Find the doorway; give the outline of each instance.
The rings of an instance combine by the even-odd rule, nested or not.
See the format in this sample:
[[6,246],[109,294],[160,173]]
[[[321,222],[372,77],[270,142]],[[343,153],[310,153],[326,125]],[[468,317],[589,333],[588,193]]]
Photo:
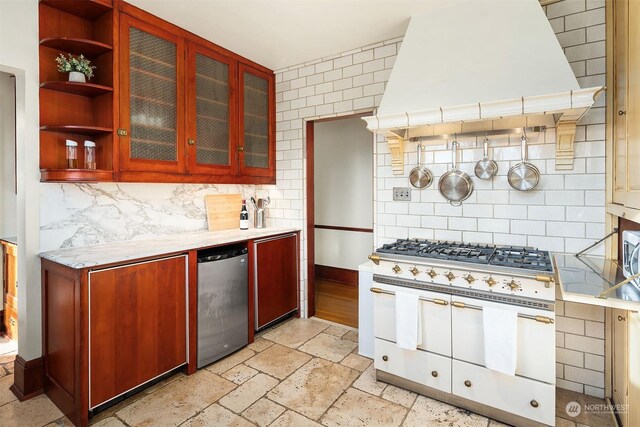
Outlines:
[[359,115],[307,122],[307,208],[309,315],[354,327],[358,327],[358,265],[364,263],[373,246],[373,136],[366,128],[366,124]]
[[2,298],[0,304],[1,321],[0,326],[0,357],[4,360],[10,355],[17,353],[18,328],[17,277],[17,199],[16,162],[16,80],[14,75],[6,72],[0,72],[0,252],[2,256],[2,277],[3,281]]

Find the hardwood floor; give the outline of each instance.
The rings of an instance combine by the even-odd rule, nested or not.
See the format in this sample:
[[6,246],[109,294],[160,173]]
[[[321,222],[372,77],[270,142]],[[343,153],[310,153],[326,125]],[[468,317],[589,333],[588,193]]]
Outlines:
[[316,278],[315,287],[316,317],[357,328],[358,326],[358,287],[356,286]]

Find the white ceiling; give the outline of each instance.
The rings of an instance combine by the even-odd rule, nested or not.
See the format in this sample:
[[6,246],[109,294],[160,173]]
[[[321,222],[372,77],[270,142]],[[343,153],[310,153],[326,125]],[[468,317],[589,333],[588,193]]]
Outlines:
[[432,2],[428,0],[127,0],[132,4],[186,29],[217,44],[274,70],[302,63],[403,35],[407,27],[411,15],[427,10]]

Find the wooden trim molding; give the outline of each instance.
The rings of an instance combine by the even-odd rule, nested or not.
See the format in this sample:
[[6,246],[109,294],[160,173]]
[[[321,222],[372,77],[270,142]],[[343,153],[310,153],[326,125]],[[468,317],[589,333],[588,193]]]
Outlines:
[[358,271],[329,266],[315,265],[316,278],[328,281],[336,282],[348,285],[357,286],[358,284],[358,278],[359,276]]
[[19,355],[17,355],[14,362],[14,382],[9,389],[21,402],[32,398],[43,393],[43,383],[44,363],[42,357],[26,361]]
[[315,221],[314,208],[315,210],[314,199],[314,122],[309,120],[306,124],[306,169],[307,173],[306,180],[307,183],[306,188],[307,195],[306,199],[307,215],[306,231],[307,249],[307,309],[306,313],[309,318],[315,316],[315,230],[314,225]]
[[316,224],[313,228],[320,229],[324,229],[342,231],[354,232],[373,233],[373,229],[371,228],[362,228],[348,227],[338,226],[320,225]]

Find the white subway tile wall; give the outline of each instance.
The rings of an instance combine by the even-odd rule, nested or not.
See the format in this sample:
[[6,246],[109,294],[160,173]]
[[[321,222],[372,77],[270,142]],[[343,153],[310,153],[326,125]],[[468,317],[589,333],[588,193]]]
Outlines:
[[[493,182],[474,180],[475,191],[462,207],[451,207],[439,194],[434,184],[430,189],[412,191],[411,202],[392,202],[392,187],[409,185],[406,173],[417,160],[412,143],[405,146],[405,176],[394,176],[391,167],[391,158],[385,139],[375,137],[374,243],[376,247],[398,238],[417,237],[499,244],[529,245],[557,252],[575,252],[591,244],[604,234],[605,97],[601,96],[591,111],[580,122],[576,135],[574,171],[555,171],[555,128],[530,138],[530,159],[542,172],[539,188],[529,193],[520,193],[509,188],[506,177],[509,168],[520,160],[519,136],[496,138],[491,144],[490,155],[498,161],[499,171]],[[277,186],[270,191],[281,207],[284,200],[291,200],[291,206],[277,210],[272,224],[301,226],[308,215],[303,201],[306,197],[305,157],[302,146],[305,139],[304,123],[309,120],[371,112],[379,104],[403,38],[398,38],[285,69],[276,71],[277,169]],[[604,310],[575,304],[565,304],[558,302],[558,383],[561,387],[602,397],[604,393]],[[588,0],[565,0],[545,7],[548,18],[582,87],[605,84],[605,15],[604,2]],[[450,166],[451,156],[445,141],[429,144],[424,161],[438,179]],[[482,158],[481,139],[469,138],[461,141],[461,169],[473,176],[474,163]],[[307,303],[305,271],[300,296],[305,308]],[[306,267],[306,236],[303,232],[303,263]],[[603,254],[603,248],[597,248],[592,254]]]

